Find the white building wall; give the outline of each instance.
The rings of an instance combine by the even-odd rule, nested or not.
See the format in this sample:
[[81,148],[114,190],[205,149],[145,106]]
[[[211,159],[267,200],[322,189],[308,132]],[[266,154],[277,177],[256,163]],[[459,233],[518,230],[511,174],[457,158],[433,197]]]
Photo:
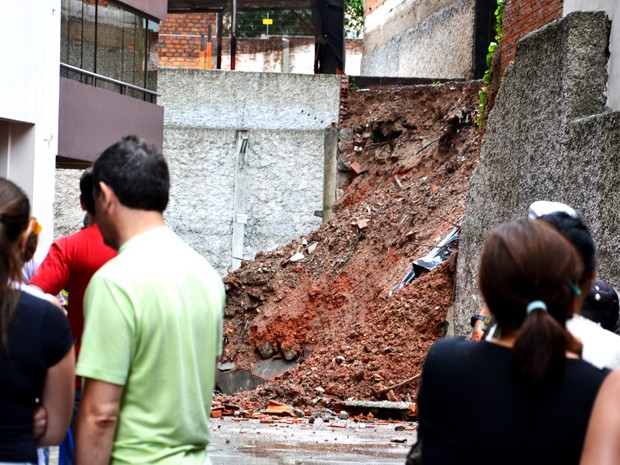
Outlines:
[[610,55],[608,65],[607,106],[613,110],[620,110],[620,2],[617,0],[564,0],[563,16],[575,11],[605,11],[611,21],[610,43],[609,47]]
[[7,177],[22,187],[31,199],[33,215],[37,217],[44,226],[37,255],[39,259],[45,254],[53,237],[53,213],[55,158],[57,151],[58,129],[59,80],[60,32],[61,0],[25,0],[13,1],[3,0],[0,4],[0,39],[4,46],[1,53],[2,63],[0,70],[0,176]]

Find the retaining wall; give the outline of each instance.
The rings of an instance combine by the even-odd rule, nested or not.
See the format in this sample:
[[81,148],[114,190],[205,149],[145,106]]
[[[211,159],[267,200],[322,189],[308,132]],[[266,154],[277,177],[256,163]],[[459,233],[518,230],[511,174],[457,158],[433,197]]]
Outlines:
[[504,222],[526,217],[529,204],[537,199],[566,202],[580,212],[589,226],[598,245],[598,274],[616,286],[620,286],[620,256],[617,244],[617,226],[620,221],[620,205],[617,200],[620,189],[620,113],[610,111],[605,107],[606,97],[609,21],[604,13],[583,13],[577,12],[528,35],[518,43],[514,62],[508,67],[493,109],[490,114],[479,163],[471,178],[459,247],[455,309],[455,327],[457,334],[470,335],[469,316],[482,306],[476,283],[479,254],[486,234],[494,227]]
[[475,0],[391,0],[378,5],[371,11],[368,6],[364,34],[364,51],[361,64],[361,74],[369,76],[384,76],[442,78],[471,78],[473,66],[475,9]]

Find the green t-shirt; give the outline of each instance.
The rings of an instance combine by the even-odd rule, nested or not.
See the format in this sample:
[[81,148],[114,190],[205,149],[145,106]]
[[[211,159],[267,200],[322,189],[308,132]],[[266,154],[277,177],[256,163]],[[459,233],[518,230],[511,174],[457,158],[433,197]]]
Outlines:
[[206,459],[206,447],[210,440],[209,416],[214,382],[216,358],[222,351],[222,322],[225,294],[221,278],[206,261],[165,226],[134,237],[122,246],[118,257],[110,261],[95,274],[89,284],[85,296],[85,327],[77,371],[78,375],[124,386],[111,464],[203,464]]

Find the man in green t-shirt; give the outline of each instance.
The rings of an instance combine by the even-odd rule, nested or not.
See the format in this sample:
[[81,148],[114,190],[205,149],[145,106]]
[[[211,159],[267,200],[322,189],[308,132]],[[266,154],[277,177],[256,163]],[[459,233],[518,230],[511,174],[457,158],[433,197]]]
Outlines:
[[77,422],[76,457],[77,465],[120,464],[208,464],[206,449],[210,439],[209,415],[214,381],[216,358],[221,352],[222,319],[225,296],[222,280],[208,263],[164,225],[163,212],[167,205],[169,192],[169,172],[164,157],[157,149],[130,135],[112,146],[98,156],[93,168],[96,219],[106,243],[119,251],[119,255],[100,269],[89,283],[85,297],[85,327],[77,373],[86,379]]

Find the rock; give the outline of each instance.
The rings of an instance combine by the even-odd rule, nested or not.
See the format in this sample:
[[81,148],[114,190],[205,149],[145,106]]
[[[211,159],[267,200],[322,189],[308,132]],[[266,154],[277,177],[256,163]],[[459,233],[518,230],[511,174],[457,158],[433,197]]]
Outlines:
[[263,359],[267,359],[272,357],[276,352],[272,345],[267,341],[265,341],[257,347],[258,350]]
[[338,415],[338,418],[342,420],[347,420],[349,419],[349,415],[346,411],[342,410]]
[[253,368],[253,372],[260,377],[265,378],[273,381],[276,377],[285,373],[296,365],[296,361],[288,361],[281,359],[271,359],[269,360],[265,360],[254,363]]
[[296,360],[298,358],[299,354],[300,353],[296,350],[291,348],[282,348],[282,352],[285,360],[290,361]]
[[224,372],[218,371],[216,375],[216,385],[223,394],[230,395],[243,391],[252,391],[259,385],[265,382],[265,379],[248,372],[239,370],[240,371],[228,371]]
[[228,371],[233,370],[237,367],[236,366],[234,362],[218,362],[217,365],[218,370],[223,371]]

